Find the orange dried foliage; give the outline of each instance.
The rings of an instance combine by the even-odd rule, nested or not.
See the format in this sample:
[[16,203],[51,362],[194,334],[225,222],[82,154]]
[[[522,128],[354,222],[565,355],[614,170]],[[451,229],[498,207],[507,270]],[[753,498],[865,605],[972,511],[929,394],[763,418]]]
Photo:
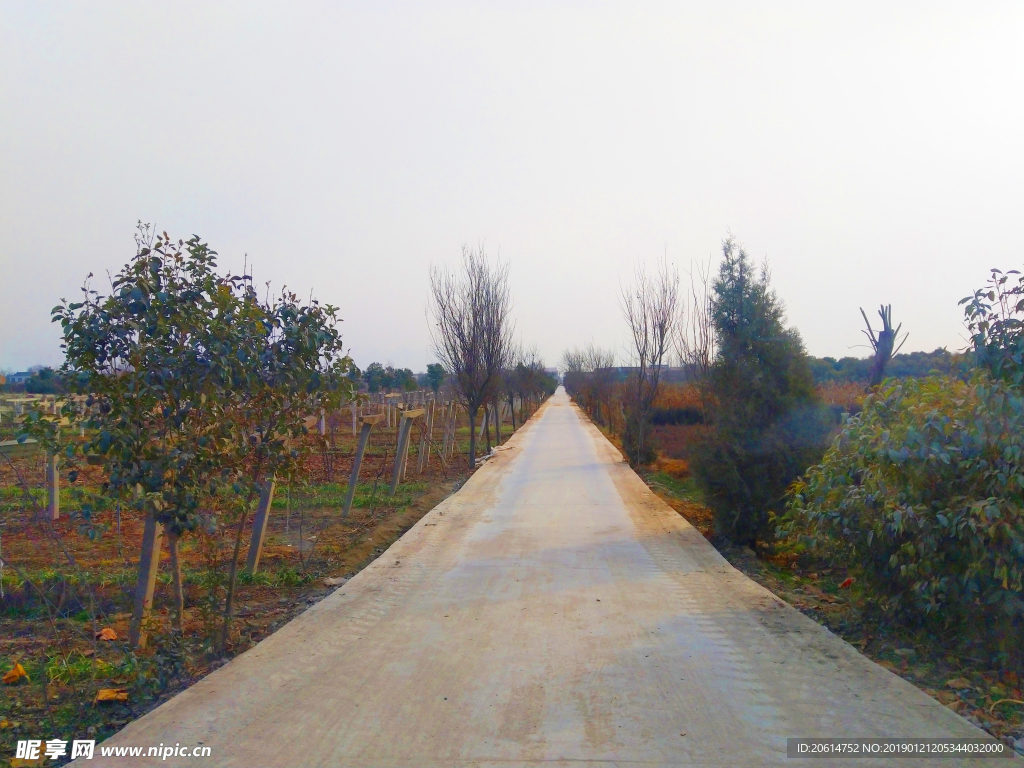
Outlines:
[[655,470],[680,479],[690,477],[690,472],[688,462],[684,459],[676,459],[663,456],[658,456],[654,465]]
[[863,384],[852,382],[826,382],[817,386],[817,392],[823,403],[827,405],[837,405],[851,411],[855,406],[859,406],[865,395],[865,388]]
[[654,408],[681,408],[688,407],[699,408],[701,404],[699,394],[695,386],[691,384],[662,384],[659,388],[658,395],[654,402]]

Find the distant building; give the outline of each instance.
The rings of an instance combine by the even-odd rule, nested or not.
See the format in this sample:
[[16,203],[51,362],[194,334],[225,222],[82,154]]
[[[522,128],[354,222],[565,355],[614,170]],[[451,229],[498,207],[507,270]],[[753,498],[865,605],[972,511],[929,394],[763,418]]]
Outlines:
[[26,371],[11,374],[7,378],[7,382],[10,384],[20,384],[28,382],[32,377],[33,373]]

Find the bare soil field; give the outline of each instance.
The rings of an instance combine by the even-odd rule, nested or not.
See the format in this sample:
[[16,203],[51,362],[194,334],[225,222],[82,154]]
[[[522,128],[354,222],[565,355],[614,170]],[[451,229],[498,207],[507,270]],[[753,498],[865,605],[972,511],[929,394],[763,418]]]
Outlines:
[[[146,647],[134,651],[126,644],[144,521],[103,496],[98,469],[73,484],[61,477],[61,517],[53,523],[39,521],[32,507],[45,504],[43,457],[0,461],[0,584],[0,675],[6,676],[0,687],[0,755],[12,755],[18,738],[105,738],[275,631],[364,567],[467,479],[468,428],[463,414],[455,453],[446,467],[434,452],[424,472],[417,473],[418,438],[412,441],[406,480],[392,497],[387,496],[398,430],[377,425],[371,434],[350,516],[340,517],[356,442],[344,413],[328,422],[331,450],[313,455],[300,482],[278,486],[258,571],[240,573],[232,628],[225,655],[214,650],[222,626],[227,566],[232,553],[234,530],[222,525],[189,534],[180,540],[185,603],[181,635],[171,628],[172,599],[166,546],[163,552]],[[88,525],[79,512],[86,502],[93,507]],[[28,500],[19,477],[30,489]],[[243,539],[248,545],[250,520]],[[503,438],[512,431],[503,424]]]

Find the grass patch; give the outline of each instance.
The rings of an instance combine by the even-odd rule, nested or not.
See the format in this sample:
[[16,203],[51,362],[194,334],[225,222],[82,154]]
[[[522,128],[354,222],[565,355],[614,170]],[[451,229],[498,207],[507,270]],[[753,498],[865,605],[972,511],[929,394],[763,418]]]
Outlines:
[[[321,485],[291,488],[281,488],[276,492],[272,507],[276,510],[286,510],[290,504],[291,509],[342,508],[348,490],[347,483],[329,483]],[[366,508],[372,505],[400,508],[412,504],[415,497],[423,493],[428,487],[426,482],[406,482],[399,486],[394,497],[387,497],[389,485],[383,479],[377,483],[376,496],[374,500],[373,482],[357,484],[353,502],[354,508]]]
[[657,486],[665,492],[679,499],[697,504],[704,504],[704,497],[693,477],[679,478],[664,472],[651,472],[646,474],[647,485]]

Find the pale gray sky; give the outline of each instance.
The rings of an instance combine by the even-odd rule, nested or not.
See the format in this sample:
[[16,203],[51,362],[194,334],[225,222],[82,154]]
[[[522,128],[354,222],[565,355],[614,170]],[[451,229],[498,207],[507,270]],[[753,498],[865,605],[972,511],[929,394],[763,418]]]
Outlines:
[[59,335],[47,316],[60,297],[74,298],[85,274],[117,269],[133,254],[132,230],[137,218],[181,236],[198,232],[237,270],[248,252],[258,275],[341,306],[346,340],[359,366],[378,359],[422,371],[429,357],[425,310],[428,264],[456,263],[462,243],[481,241],[510,262],[518,329],[553,365],[565,347],[590,340],[622,349],[625,337],[616,295],[637,261],[652,263],[664,254],[682,266],[709,257],[730,229],[756,258],[769,257],[777,288],[812,354],[842,356],[861,341],[859,309],[888,301],[911,335],[906,350],[964,346],[959,299],[984,282],[989,266],[1020,267],[1024,261],[1024,3],[492,3],[356,3],[2,2],[0,13],[0,369],[60,362]]

